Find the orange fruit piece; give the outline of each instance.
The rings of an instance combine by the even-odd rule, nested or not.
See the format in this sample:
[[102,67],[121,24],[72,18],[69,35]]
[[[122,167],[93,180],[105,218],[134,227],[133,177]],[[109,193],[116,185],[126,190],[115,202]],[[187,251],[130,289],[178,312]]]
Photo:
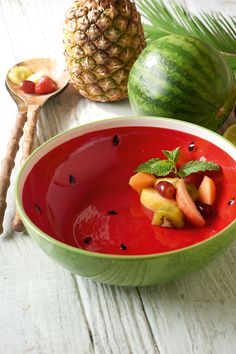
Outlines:
[[156,177],[152,174],[142,172],[138,172],[130,178],[129,183],[130,186],[136,191],[140,194],[143,188],[152,187],[153,187],[156,180]]

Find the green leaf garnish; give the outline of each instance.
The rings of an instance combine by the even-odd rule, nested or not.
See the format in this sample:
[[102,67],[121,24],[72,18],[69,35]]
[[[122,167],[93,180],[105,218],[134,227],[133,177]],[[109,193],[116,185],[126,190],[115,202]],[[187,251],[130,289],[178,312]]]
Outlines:
[[213,162],[201,161],[196,160],[194,161],[190,161],[185,164],[179,169],[178,174],[179,177],[185,177],[193,173],[209,171],[216,170],[220,170],[220,166],[217,164]]
[[139,165],[135,171],[136,172],[144,172],[154,174],[155,168],[156,163],[160,161],[160,158],[153,158],[149,160],[148,161],[143,163]]
[[173,172],[177,176],[181,177],[185,177],[193,173],[209,171],[216,170],[214,171],[220,170],[220,166],[215,162],[201,161],[198,160],[190,161],[181,166],[178,171],[176,164],[178,160],[180,153],[180,148],[178,147],[172,151],[166,150],[162,150],[163,154],[168,158],[162,161],[160,158],[153,158],[139,165],[135,171],[136,172],[144,172],[156,175],[157,176],[166,176]]
[[140,165],[136,170],[136,172],[147,172],[153,174],[157,176],[165,176],[169,174],[173,171],[173,164],[172,162],[168,160],[152,159]]
[[176,163],[179,157],[180,151],[179,152],[179,147],[178,147],[172,151],[166,150],[162,150],[163,153],[168,159],[170,161],[173,163]]

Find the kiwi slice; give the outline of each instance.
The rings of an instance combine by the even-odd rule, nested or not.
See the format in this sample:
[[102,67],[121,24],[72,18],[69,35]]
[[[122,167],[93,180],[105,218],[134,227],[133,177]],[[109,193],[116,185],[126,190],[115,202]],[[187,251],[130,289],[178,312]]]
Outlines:
[[152,222],[153,225],[161,226],[171,228],[182,228],[184,225],[184,215],[180,209],[177,205],[171,204],[167,204],[163,205],[156,210],[153,217]]

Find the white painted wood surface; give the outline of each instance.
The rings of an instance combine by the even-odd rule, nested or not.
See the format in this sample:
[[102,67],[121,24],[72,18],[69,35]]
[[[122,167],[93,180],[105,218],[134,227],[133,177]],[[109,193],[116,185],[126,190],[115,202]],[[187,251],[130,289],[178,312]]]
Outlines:
[[[0,354],[34,353],[39,354],[85,354],[128,353],[195,354],[236,354],[236,242],[224,254],[208,266],[194,274],[172,283],[146,288],[121,288],[98,284],[74,275],[63,269],[44,255],[27,235],[12,233],[11,224],[14,213],[13,188],[16,175],[19,168],[20,152],[17,158],[7,199],[8,205],[4,225],[5,231],[0,240]],[[16,112],[14,103],[5,88],[4,81],[7,70],[17,62],[30,57],[61,57],[63,52],[62,37],[62,25],[65,11],[73,0],[0,0],[0,34],[1,42],[0,81],[0,160],[4,157],[11,127],[14,123]],[[96,104],[82,98],[70,87],[62,94],[50,102],[43,108],[38,128],[38,135],[41,142],[66,129],[95,119],[132,114],[128,101],[114,104]],[[236,15],[236,0],[227,1],[219,0],[204,1],[184,0],[185,4],[195,11],[200,7],[218,11],[222,9],[232,15]],[[232,116],[225,126],[234,121]]]

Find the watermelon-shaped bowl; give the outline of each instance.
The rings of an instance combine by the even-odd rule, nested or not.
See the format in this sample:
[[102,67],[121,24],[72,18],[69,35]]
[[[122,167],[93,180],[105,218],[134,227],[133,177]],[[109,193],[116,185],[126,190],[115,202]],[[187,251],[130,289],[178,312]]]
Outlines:
[[[32,153],[19,173],[16,184],[15,197],[18,211],[28,232],[46,254],[71,272],[104,283],[125,286],[144,286],[173,280],[202,267],[226,249],[236,237],[236,148],[221,136],[202,127],[186,122],[168,118],[148,117],[125,117],[102,120],[83,125],[62,133],[49,140]],[[139,196],[129,185],[129,179],[138,165],[143,162],[155,157],[160,157],[163,149],[171,150],[180,147],[182,162],[205,159],[218,163],[222,169],[215,175],[215,181],[217,193],[214,208],[214,217],[202,227],[187,225],[178,230],[152,225],[149,213],[140,203]]]

